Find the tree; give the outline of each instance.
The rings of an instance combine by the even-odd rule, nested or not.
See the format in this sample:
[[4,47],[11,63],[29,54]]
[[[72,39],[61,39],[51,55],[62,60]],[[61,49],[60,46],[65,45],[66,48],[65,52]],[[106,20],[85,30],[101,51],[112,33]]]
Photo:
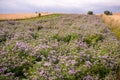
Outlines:
[[108,15],[112,15],[112,12],[111,12],[107,10],[103,12],[105,13],[103,14]]
[[39,13],[38,16],[41,17],[41,13]]
[[87,15],[88,14],[89,15],[93,15],[93,11],[88,11]]

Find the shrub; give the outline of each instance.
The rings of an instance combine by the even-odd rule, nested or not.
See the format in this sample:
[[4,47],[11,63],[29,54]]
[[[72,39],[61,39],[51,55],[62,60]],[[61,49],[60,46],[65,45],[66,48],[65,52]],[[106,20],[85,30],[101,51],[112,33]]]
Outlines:
[[103,12],[105,13],[103,14],[108,15],[112,15],[112,12],[111,12],[107,10]]
[[93,15],[93,11],[88,11],[87,15],[88,14],[89,15]]
[[104,37],[100,34],[92,34],[90,35],[84,39],[84,43],[85,42],[90,46],[96,44],[97,42],[102,40],[103,38]]
[[41,13],[39,13],[38,16],[41,17]]

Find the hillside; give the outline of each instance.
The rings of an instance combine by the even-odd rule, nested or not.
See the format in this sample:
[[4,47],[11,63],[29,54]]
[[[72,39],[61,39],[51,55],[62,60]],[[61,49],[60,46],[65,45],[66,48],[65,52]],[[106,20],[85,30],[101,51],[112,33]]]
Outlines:
[[93,15],[87,15],[67,14],[52,14],[52,15],[41,17],[31,19],[15,21],[1,21],[0,24],[0,80],[34,80],[120,80],[120,57],[120,40],[119,42],[114,34],[114,33],[109,30],[107,25],[103,23],[103,22],[100,18],[100,17]]

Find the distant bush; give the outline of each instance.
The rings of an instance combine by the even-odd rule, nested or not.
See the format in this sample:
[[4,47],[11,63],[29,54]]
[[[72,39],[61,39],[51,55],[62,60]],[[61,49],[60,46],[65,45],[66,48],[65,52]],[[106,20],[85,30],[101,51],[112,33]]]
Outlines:
[[112,12],[111,12],[107,10],[103,12],[105,13],[103,14],[108,15],[112,15]]
[[40,18],[41,14],[41,13],[39,13],[38,15]]
[[93,11],[88,11],[87,15],[88,14],[89,15],[93,15]]

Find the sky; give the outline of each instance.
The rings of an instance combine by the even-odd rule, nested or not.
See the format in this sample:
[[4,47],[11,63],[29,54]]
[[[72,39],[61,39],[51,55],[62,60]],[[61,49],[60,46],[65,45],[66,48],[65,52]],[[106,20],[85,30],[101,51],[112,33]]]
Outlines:
[[108,10],[114,12],[120,12],[120,0],[0,0],[0,13],[28,13],[43,12],[50,12],[65,13],[85,13],[89,11],[93,11],[95,13],[102,13],[106,10]]

